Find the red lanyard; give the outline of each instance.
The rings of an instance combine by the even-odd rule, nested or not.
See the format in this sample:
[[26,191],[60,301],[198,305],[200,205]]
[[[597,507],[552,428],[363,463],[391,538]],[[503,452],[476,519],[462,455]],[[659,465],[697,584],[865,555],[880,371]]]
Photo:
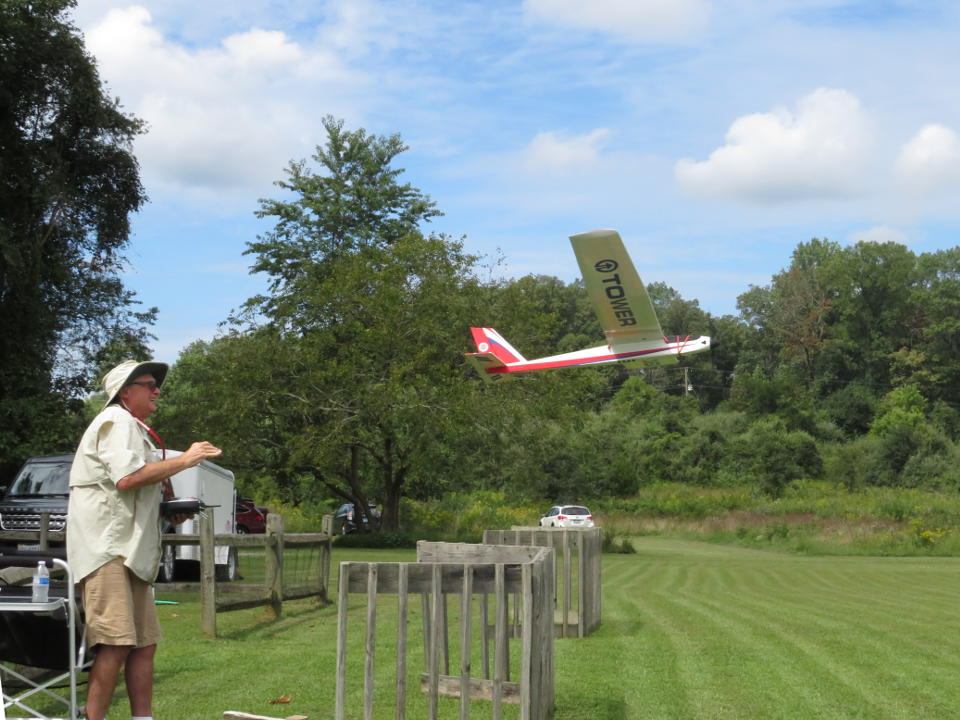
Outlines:
[[166,460],[166,448],[164,443],[158,434],[149,426],[144,422],[135,416],[133,417],[139,425],[148,432],[157,443],[161,450],[162,459]]
[[[136,421],[141,428],[145,429],[148,433],[157,443],[161,450],[161,456],[162,460],[166,460],[166,448],[164,443],[160,437],[152,428],[139,418],[138,418],[121,403],[121,407],[127,410]],[[174,495],[172,484],[168,477],[161,481],[162,493],[165,499],[172,499]]]

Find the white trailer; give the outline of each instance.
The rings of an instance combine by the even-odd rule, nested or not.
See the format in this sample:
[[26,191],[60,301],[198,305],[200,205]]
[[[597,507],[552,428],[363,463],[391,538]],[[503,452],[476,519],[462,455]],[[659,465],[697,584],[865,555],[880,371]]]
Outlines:
[[[212,517],[214,524],[214,534],[235,534],[235,498],[234,473],[207,460],[203,460],[200,464],[176,474],[171,477],[174,494],[177,498],[197,498],[209,507],[205,512]],[[158,581],[162,582],[173,581],[177,571],[177,565],[198,564],[200,559],[200,550],[198,546],[180,546],[164,545]],[[215,557],[217,580],[235,581],[237,574],[237,548],[215,546]],[[199,520],[195,517],[176,526],[164,528],[164,532],[175,532],[179,534],[199,534]],[[179,456],[181,451],[167,450],[167,457]]]

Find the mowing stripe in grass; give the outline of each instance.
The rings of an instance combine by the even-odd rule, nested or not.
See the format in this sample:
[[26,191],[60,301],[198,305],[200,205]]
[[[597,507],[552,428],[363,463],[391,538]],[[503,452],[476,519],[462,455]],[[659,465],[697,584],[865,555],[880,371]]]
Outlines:
[[[710,706],[717,708],[715,717],[727,717],[726,708],[741,716],[744,707],[759,706],[769,708],[773,700],[777,710],[787,710],[786,714],[776,713],[779,718],[793,715],[792,703],[785,702],[785,697],[794,687],[798,675],[805,675],[809,682],[817,686],[827,680],[839,680],[846,694],[859,692],[856,684],[841,676],[834,663],[825,662],[815,645],[807,637],[781,632],[776,625],[776,619],[758,617],[742,609],[744,589],[738,598],[725,598],[720,602],[713,602],[709,593],[692,592],[687,596],[664,598],[666,610],[681,621],[693,621],[698,638],[693,647],[697,654],[692,658],[691,680],[712,691],[723,702],[711,701]],[[865,693],[855,699],[868,705],[872,702]],[[817,713],[822,717],[827,708],[818,708]],[[732,682],[731,677],[737,677],[739,682]]]
[[[809,613],[780,613],[755,601],[746,591],[736,602],[736,607],[731,609],[731,598],[713,600],[702,596],[683,603],[693,613],[702,616],[706,627],[711,627],[733,645],[743,644],[747,651],[763,648],[763,657],[792,655],[807,668],[802,675],[781,676],[784,685],[797,682],[799,676],[810,682],[821,682],[826,678],[842,684],[857,703],[868,707],[873,717],[885,717],[886,710],[898,702],[897,696],[888,692],[888,683],[897,680],[896,676],[888,677],[886,667],[868,651],[860,634],[851,632],[833,619],[819,625],[812,623]],[[857,639],[853,644],[845,640],[851,636]],[[868,691],[863,688],[876,686]],[[743,643],[745,636],[750,642]]]
[[[960,562],[955,559],[813,558],[653,538],[636,540],[638,555],[604,557],[604,623],[588,645],[558,642],[558,720],[570,717],[731,719],[736,718],[868,718],[872,720],[955,717],[960,698],[955,682],[960,666],[957,606],[944,601],[960,589]],[[622,698],[622,708],[612,714],[599,704],[592,715],[582,706],[592,697]],[[570,663],[576,666],[574,678],[582,679],[586,666],[602,686],[587,691],[563,669]]]

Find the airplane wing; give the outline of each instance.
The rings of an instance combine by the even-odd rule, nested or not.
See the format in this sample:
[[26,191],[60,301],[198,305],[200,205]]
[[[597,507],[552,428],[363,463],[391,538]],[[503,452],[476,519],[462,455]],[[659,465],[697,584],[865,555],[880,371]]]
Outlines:
[[584,283],[608,342],[611,346],[647,341],[663,341],[663,335],[653,305],[616,230],[596,230],[571,236],[570,239],[580,267]]

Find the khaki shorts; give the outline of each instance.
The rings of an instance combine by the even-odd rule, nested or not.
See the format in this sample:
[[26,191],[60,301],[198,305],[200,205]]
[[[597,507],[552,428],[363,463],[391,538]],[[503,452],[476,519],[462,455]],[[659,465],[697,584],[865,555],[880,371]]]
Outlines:
[[101,644],[116,646],[144,647],[157,644],[162,638],[154,598],[153,586],[139,578],[123,564],[123,558],[116,558],[102,566],[81,581],[85,616],[87,642],[89,647]]

